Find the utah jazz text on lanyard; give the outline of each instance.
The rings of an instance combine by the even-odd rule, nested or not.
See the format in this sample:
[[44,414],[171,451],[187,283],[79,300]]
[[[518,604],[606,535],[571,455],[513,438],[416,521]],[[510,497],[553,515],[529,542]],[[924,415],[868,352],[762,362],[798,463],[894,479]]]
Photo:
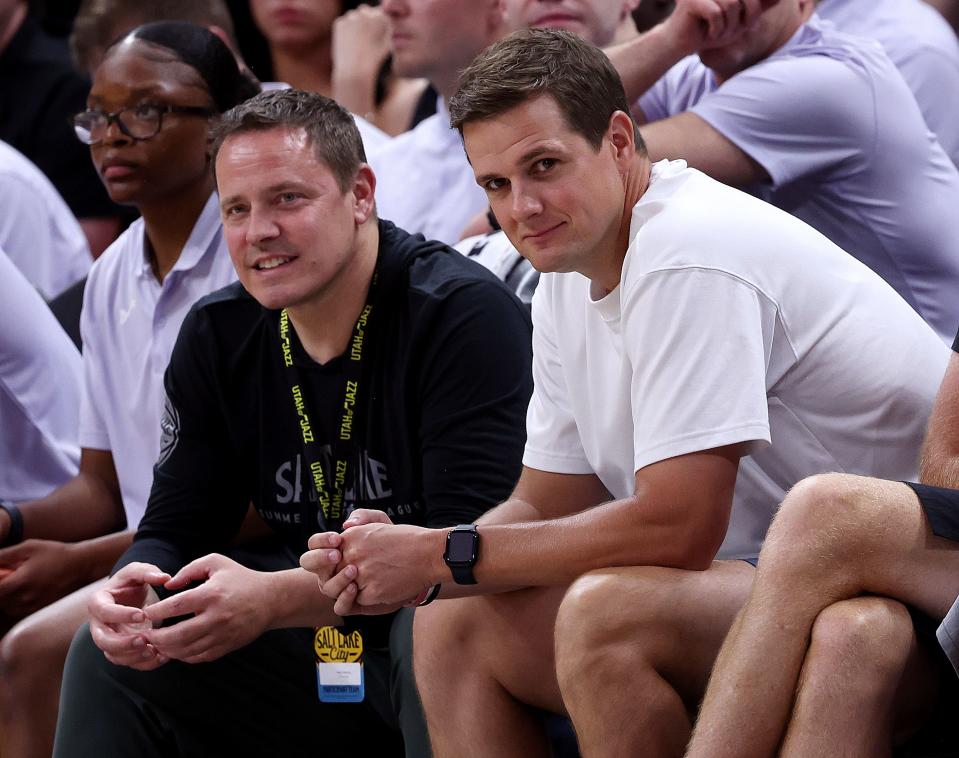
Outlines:
[[372,303],[368,301],[355,324],[349,346],[343,394],[342,409],[336,442],[332,445],[333,477],[332,488],[328,486],[320,454],[320,445],[316,438],[298,372],[293,363],[290,335],[289,315],[286,309],[281,310],[279,322],[279,336],[284,366],[288,372],[292,402],[299,424],[305,459],[308,464],[325,526],[329,530],[338,528],[343,518],[344,498],[349,457],[348,451],[354,439],[354,422],[369,318],[372,310]]

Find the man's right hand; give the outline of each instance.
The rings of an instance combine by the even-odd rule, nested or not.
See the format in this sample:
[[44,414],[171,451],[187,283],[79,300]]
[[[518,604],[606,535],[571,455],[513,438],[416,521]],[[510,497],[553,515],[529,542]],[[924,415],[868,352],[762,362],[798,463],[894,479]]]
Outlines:
[[153,587],[165,584],[172,577],[154,565],[139,563],[131,563],[124,567],[108,580],[105,586],[93,595],[88,605],[92,638],[110,662],[140,670],[153,670],[169,660],[147,642],[143,632],[153,627],[141,609],[158,601],[158,597]]
[[721,47],[734,41],[755,23],[763,12],[779,2],[779,0],[676,0],[675,9],[662,25],[676,40],[678,45],[691,54],[705,47]]

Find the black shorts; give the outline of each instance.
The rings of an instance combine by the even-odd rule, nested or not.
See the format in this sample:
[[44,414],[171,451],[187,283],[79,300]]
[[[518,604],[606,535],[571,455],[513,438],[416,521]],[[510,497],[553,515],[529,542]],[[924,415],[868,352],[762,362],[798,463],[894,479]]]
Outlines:
[[959,543],[959,490],[936,487],[910,482],[903,482],[916,492],[934,535]]

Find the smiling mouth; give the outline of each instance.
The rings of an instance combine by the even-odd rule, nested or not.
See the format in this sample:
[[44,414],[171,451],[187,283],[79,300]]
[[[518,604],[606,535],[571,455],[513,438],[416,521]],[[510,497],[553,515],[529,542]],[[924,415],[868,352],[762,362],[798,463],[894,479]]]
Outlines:
[[271,270],[288,263],[294,259],[287,257],[274,257],[261,261],[255,265],[256,270]]
[[525,234],[524,239],[529,240],[534,240],[542,238],[548,235],[562,226],[564,222],[561,222],[553,226],[534,233]]

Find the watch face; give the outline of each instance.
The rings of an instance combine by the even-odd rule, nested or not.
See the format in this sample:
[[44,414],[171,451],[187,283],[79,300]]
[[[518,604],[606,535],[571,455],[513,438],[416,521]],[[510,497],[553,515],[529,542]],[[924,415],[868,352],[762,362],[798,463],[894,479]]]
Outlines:
[[447,553],[449,562],[454,563],[471,563],[474,559],[474,548],[475,534],[471,532],[454,532],[450,534]]

